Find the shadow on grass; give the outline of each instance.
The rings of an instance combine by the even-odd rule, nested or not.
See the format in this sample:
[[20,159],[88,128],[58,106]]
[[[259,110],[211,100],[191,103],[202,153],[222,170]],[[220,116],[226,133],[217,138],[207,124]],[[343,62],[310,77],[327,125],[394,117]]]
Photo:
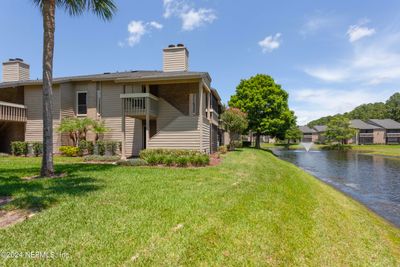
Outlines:
[[56,165],[56,171],[59,173],[65,173],[67,176],[60,178],[41,178],[28,180],[14,174],[23,173],[30,173],[35,175],[39,172],[40,168],[27,168],[5,169],[0,170],[0,197],[10,196],[13,200],[3,207],[6,209],[29,209],[39,211],[45,209],[58,202],[63,198],[71,196],[81,196],[100,189],[104,186],[101,181],[91,176],[90,172],[98,171],[99,172],[108,170],[116,167],[111,165],[66,164]]

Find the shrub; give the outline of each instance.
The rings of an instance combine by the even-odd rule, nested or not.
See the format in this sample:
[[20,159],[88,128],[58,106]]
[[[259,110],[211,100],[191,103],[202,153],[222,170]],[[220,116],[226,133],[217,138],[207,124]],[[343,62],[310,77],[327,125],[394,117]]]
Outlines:
[[92,141],[81,140],[79,143],[79,154],[80,156],[85,155],[92,155],[94,150],[94,145]]
[[187,166],[189,162],[189,158],[185,156],[179,156],[178,158],[177,156],[176,163],[179,167],[185,167]]
[[115,162],[120,160],[120,157],[118,156],[109,156],[91,155],[87,155],[89,156],[85,156],[84,159],[85,162]]
[[163,161],[163,165],[164,164],[167,166],[173,166],[175,163],[175,157],[170,155],[166,155]]
[[28,153],[28,143],[26,142],[19,141],[15,141],[11,143],[11,151],[14,156],[18,156],[25,155],[25,157]]
[[106,155],[104,154],[112,155],[116,155],[117,153],[118,148],[120,148],[120,142],[112,141],[97,141],[96,144],[97,149],[97,153],[100,155]]
[[32,142],[33,154],[37,157],[39,156],[42,155],[43,151],[43,143],[39,142],[34,142],[33,144]]
[[123,160],[119,160],[117,163],[118,165],[125,166],[145,166],[149,164],[145,161],[139,158],[134,158],[136,159]]
[[242,148],[243,146],[243,145],[242,141],[236,140],[237,141],[233,141],[233,146],[236,148]]
[[223,145],[224,146],[219,146],[218,148],[218,152],[222,154],[225,154],[229,151],[228,150],[227,146]]
[[75,157],[77,156],[79,152],[79,148],[78,147],[70,146],[62,146],[59,148],[59,152],[60,151],[62,155],[69,157]]
[[156,154],[152,154],[154,155],[149,155],[146,160],[149,165],[157,165],[158,163],[158,158]]

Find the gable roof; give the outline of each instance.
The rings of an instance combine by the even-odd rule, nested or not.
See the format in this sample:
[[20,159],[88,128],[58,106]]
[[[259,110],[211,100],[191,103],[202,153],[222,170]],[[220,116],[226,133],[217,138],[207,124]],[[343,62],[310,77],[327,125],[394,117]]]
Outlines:
[[381,127],[387,129],[400,129],[400,123],[391,119],[370,119],[369,122],[373,124]]
[[327,128],[327,126],[325,125],[317,125],[313,127],[317,132],[326,132]]
[[[108,81],[123,82],[157,80],[180,79],[199,79],[203,78],[210,82],[211,78],[207,72],[200,72],[178,71],[174,72],[152,71],[128,71],[126,72],[119,72],[88,75],[73,76],[56,78],[53,79],[53,84],[58,84],[68,82],[91,81]],[[22,86],[33,85],[41,85],[43,80],[24,80],[26,81],[4,82],[0,83],[0,89],[5,88]]]
[[351,127],[354,128],[363,130],[372,129],[379,129],[382,128],[375,125],[370,124],[358,119],[355,119],[350,121]]
[[305,125],[306,126],[300,126],[298,127],[301,132],[306,133],[313,133],[317,132],[313,129],[312,129]]

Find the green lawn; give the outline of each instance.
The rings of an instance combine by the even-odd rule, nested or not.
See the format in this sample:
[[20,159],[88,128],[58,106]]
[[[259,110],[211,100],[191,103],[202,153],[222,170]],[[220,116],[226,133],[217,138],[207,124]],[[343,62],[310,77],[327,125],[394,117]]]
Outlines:
[[91,165],[69,162],[57,165],[57,170],[69,173],[66,178],[23,181],[21,177],[37,174],[39,165],[39,159],[9,158],[0,158],[0,195],[13,195],[14,201],[5,208],[42,208],[41,213],[24,222],[0,231],[0,253],[11,251],[20,252],[41,252],[68,253],[69,257],[46,260],[24,258],[4,260],[0,258],[0,265],[99,266],[125,265],[186,266],[208,265],[219,266],[269,265],[294,266],[302,265],[321,266],[400,266],[400,231],[369,211],[361,205],[288,163],[280,160],[268,152],[260,150],[245,149],[227,154],[220,166],[197,169],[170,169],[143,167],[121,167],[109,165]]
[[[352,151],[359,151],[363,153],[380,155],[389,156],[400,157],[400,145],[352,145]],[[263,144],[263,147],[266,148],[280,147],[284,147],[283,145],[267,144]],[[318,150],[318,149],[322,149],[326,145],[322,145],[314,144],[311,149]],[[304,149],[304,147],[298,144],[299,145],[292,145],[291,144],[290,149]]]

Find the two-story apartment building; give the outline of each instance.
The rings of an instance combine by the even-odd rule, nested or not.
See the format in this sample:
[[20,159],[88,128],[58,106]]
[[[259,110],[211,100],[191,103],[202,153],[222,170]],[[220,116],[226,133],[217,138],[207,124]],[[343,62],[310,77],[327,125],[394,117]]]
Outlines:
[[[133,156],[138,155],[139,151],[146,148],[192,149],[209,153],[217,150],[219,114],[221,108],[221,100],[216,90],[211,87],[211,76],[206,72],[193,72],[188,70],[189,53],[186,47],[182,45],[171,45],[163,50],[163,71],[131,71],[59,78],[53,79],[53,99],[54,147],[56,153],[59,146],[70,144],[69,136],[60,133],[56,130],[63,118],[72,117],[87,117],[104,121],[108,130],[104,135],[104,140],[122,141],[122,152],[123,156]],[[9,145],[12,140],[23,140],[31,142],[42,141],[42,80],[29,80],[29,66],[20,59],[12,59],[3,64],[3,80],[0,85],[0,152],[9,152]]]
[[367,121],[369,123],[376,126],[381,128],[384,132],[384,136],[383,138],[386,144],[400,144],[400,123],[391,119],[371,119]]

